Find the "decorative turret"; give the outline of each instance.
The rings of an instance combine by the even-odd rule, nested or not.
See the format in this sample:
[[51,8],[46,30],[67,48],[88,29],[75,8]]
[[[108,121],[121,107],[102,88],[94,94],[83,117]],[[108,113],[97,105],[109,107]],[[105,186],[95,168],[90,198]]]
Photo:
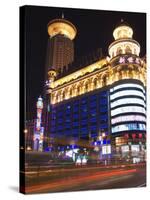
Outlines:
[[145,75],[145,71],[144,67],[143,62],[139,55],[140,53],[140,45],[137,41],[132,38],[133,36],[133,29],[126,23],[122,20],[121,19],[121,23],[114,29],[113,34],[115,41],[111,43],[108,49],[109,55],[110,56],[109,60],[111,68],[110,69],[110,84],[117,81],[124,79],[134,79],[141,80],[144,84],[146,79]]
[[49,83],[50,83],[54,82],[55,78],[56,78],[57,74],[55,69],[51,68],[48,72],[48,77]]
[[119,26],[116,27],[113,33],[113,35],[115,39],[116,40],[124,38],[132,38],[133,34],[133,29],[126,23],[122,21],[124,20],[121,20],[121,24],[120,22]]
[[138,42],[133,39],[132,40],[133,33],[133,29],[126,23],[122,20],[121,19],[121,23],[114,29],[113,34],[115,40],[109,47],[108,51],[111,59],[116,56],[123,54],[132,54],[138,56],[139,56],[140,50],[140,46]]

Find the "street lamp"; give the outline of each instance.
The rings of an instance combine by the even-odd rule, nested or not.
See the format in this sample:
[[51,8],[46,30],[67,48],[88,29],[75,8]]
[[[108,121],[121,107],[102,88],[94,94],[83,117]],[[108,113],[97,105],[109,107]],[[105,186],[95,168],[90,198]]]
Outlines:
[[24,133],[27,133],[29,131],[26,129],[24,129]]

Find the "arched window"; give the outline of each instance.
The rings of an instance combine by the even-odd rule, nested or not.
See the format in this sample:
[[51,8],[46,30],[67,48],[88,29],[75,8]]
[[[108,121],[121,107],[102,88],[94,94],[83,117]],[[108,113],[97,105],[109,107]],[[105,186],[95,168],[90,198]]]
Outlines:
[[94,88],[97,88],[97,78],[95,78],[93,82],[94,86]]
[[129,70],[129,78],[133,78],[133,75],[132,70]]
[[58,101],[58,93],[56,93],[56,97],[55,95],[56,98],[56,101]]
[[62,95],[63,101],[65,98],[65,91],[63,91]]
[[105,74],[102,78],[102,86],[106,86],[107,82],[107,76]]
[[135,47],[134,50],[134,54],[137,55],[137,52]]
[[117,55],[122,54],[122,50],[120,46],[118,49],[117,47]]
[[112,57],[114,57],[114,50],[112,53]]
[[79,84],[77,87],[77,94],[81,94],[80,93],[81,88]]
[[122,72],[120,70],[119,75],[119,80],[123,79],[122,78]]
[[128,46],[127,46],[125,51],[127,54],[131,54],[132,52],[131,48]]
[[70,91],[69,94],[70,92],[70,97],[72,97],[72,89],[70,87]]
[[85,85],[85,92],[88,92],[88,82],[86,82]]

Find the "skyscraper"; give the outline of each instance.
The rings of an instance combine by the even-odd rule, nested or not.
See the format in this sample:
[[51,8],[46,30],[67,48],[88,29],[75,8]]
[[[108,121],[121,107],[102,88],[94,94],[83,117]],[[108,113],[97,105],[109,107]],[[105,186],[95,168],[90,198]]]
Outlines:
[[60,19],[55,19],[49,22],[48,25],[48,29],[49,39],[48,43],[47,60],[47,64],[48,68],[51,68],[52,67],[60,73],[61,73],[68,68],[68,64],[72,63],[74,59],[74,44],[73,40],[75,37],[77,32],[76,28],[71,22],[67,20],[62,16],[62,18]]
[[44,114],[45,134],[45,138],[44,146],[47,146],[49,142],[49,134],[50,126],[49,122],[50,118],[50,102],[51,82],[53,82],[57,74],[62,74],[63,72],[68,70],[68,65],[72,63],[74,60],[74,44],[73,39],[75,38],[77,31],[75,26],[69,21],[65,19],[64,20],[64,16],[62,13],[62,18],[58,19],[55,19],[49,22],[47,28],[49,36],[48,42],[46,66],[46,82],[45,86],[44,109]]

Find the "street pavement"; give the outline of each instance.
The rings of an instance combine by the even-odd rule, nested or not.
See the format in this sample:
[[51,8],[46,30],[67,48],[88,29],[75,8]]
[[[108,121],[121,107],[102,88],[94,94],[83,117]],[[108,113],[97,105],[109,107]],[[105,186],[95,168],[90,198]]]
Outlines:
[[[30,181],[32,182],[27,182],[26,187],[26,193],[35,193],[56,192],[79,191],[88,190],[111,189],[119,188],[142,187],[146,186],[146,171],[145,166],[141,165],[142,166],[138,165],[127,166],[123,165],[119,167],[110,166],[107,168],[96,167],[94,166],[79,167],[71,169],[51,170],[44,173],[44,172],[35,176],[30,175]],[[35,179],[34,183],[32,181]]]

